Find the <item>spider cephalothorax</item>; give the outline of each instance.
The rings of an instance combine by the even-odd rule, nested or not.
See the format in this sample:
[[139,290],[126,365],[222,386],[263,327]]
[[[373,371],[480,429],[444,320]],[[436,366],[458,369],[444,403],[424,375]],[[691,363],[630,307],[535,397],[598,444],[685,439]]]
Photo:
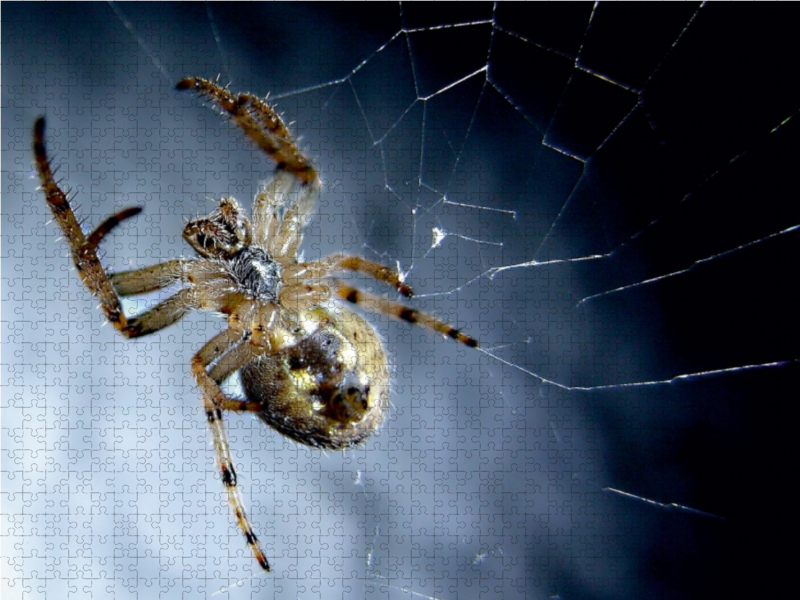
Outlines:
[[[316,205],[321,183],[309,160],[303,155],[274,109],[250,93],[236,96],[212,82],[198,78],[183,79],[176,88],[196,90],[229,115],[253,142],[275,160],[278,168],[271,182],[256,195],[251,219],[233,198],[223,197],[214,212],[186,223],[183,236],[199,257],[175,259],[149,267],[108,275],[97,257],[97,245],[119,223],[141,212],[141,208],[126,209],[107,219],[88,235],[84,234],[64,193],[55,182],[44,144],[44,118],[37,119],[34,129],[34,152],[44,195],[69,244],[75,264],[87,288],[98,298],[109,322],[127,338],[153,333],[173,323],[192,310],[211,310],[227,315],[228,327],[209,341],[192,359],[192,372],[199,387],[213,440],[217,459],[233,513],[262,569],[270,569],[245,512],[238,490],[223,420],[223,411],[251,411],[273,428],[298,442],[321,448],[342,449],[363,441],[380,426],[389,404],[389,370],[386,352],[376,332],[361,316],[338,305],[343,301],[426,327],[471,347],[478,346],[474,339],[430,316],[390,300],[359,291],[334,278],[341,271],[360,272],[394,288],[404,297],[413,295],[399,274],[389,268],[353,255],[335,255],[303,263],[297,257],[304,228]],[[119,298],[171,287],[180,284],[178,292],[135,318],[124,315]],[[238,371],[245,399],[227,397],[219,385]]]

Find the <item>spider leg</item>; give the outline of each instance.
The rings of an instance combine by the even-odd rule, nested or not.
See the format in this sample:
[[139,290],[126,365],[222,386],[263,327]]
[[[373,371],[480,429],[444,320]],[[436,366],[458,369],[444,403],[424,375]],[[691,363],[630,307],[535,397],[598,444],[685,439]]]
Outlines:
[[277,234],[270,239],[268,250],[276,259],[287,257],[294,260],[303,237],[303,232],[315,208],[320,191],[320,181],[316,178],[314,181],[301,185],[296,197],[288,206],[278,227]]
[[164,328],[176,322],[193,310],[200,308],[219,308],[214,305],[205,305],[202,300],[205,293],[212,289],[214,279],[220,281],[221,277],[218,265],[210,261],[199,259],[177,259],[140,269],[111,274],[110,281],[117,294],[123,297],[145,293],[168,287],[175,283],[180,282],[188,285],[150,309],[134,317],[126,317],[127,323],[122,333],[129,338],[144,336]]
[[[244,331],[230,328],[216,336],[203,347],[192,359],[192,371],[200,388],[204,407],[211,432],[222,480],[226,488],[229,504],[239,527],[242,531],[253,554],[263,570],[269,572],[271,569],[246,514],[240,494],[237,487],[237,479],[223,420],[223,410],[231,410],[232,406],[240,406],[244,402],[230,399],[224,394],[219,385],[223,380],[246,364],[255,356],[252,344],[245,340]],[[217,362],[209,374],[207,367]],[[247,349],[242,353],[241,348]]]
[[[256,318],[249,323],[250,329],[250,335],[242,337],[242,342],[231,349],[214,364],[209,373],[210,377],[219,385],[231,375],[252,361],[268,352],[270,348],[267,338],[270,325],[278,309],[273,305],[262,305],[257,309]],[[264,401],[255,401],[236,399],[224,397],[220,406],[224,410],[260,413],[264,411]]]
[[280,222],[280,212],[287,204],[287,196],[294,186],[296,181],[294,177],[284,171],[278,170],[268,185],[256,194],[252,213],[252,235],[254,244],[268,250],[270,240],[274,238]]
[[183,275],[188,264],[193,261],[183,259],[176,259],[139,269],[110,274],[111,283],[117,294],[121,297],[147,293],[164,288],[184,279]]
[[[108,321],[126,337],[133,338],[158,330],[178,320],[193,307],[190,291],[182,291],[139,316],[131,319],[125,316],[112,278],[108,276],[97,255],[97,246],[120,223],[140,213],[142,209],[138,207],[126,209],[106,219],[87,236],[83,232],[66,195],[55,182],[46,151],[44,140],[45,119],[41,117],[35,121],[33,140],[34,152],[42,188],[47,202],[70,247],[74,263],[86,287],[99,301]],[[131,279],[120,274],[118,280],[124,288],[139,285],[131,283]],[[165,269],[170,269],[170,263],[166,263]]]
[[287,263],[293,263],[299,245],[302,240],[303,231],[315,209],[320,191],[320,181],[316,180],[306,184],[302,184],[297,191],[293,191],[296,181],[295,176],[279,167],[270,183],[256,195],[253,210],[253,244],[263,248],[277,259],[288,257]]
[[190,288],[185,288],[180,290],[173,295],[136,317],[128,318],[126,327],[122,332],[126,337],[131,338],[144,336],[164,328],[178,321],[189,312],[197,307],[194,290]]
[[390,268],[378,263],[364,259],[358,256],[341,254],[328,256],[317,261],[297,264],[285,269],[283,277],[287,280],[294,278],[305,280],[322,279],[338,271],[347,270],[363,274],[394,287],[403,297],[410,298],[414,295],[411,288],[403,282],[399,274]]
[[36,120],[34,127],[33,147],[42,190],[55,219],[65,236],[70,246],[74,262],[85,285],[100,301],[107,318],[118,330],[123,331],[127,326],[127,321],[113,287],[107,277],[96,253],[96,246],[109,231],[123,220],[137,214],[142,209],[130,209],[108,219],[86,239],[71,207],[66,195],[55,182],[44,143],[45,119],[41,117]]
[[270,156],[281,169],[291,173],[305,185],[317,181],[317,175],[309,160],[301,153],[281,118],[274,109],[252,94],[242,94],[235,96],[227,90],[210,81],[200,78],[184,78],[175,85],[178,90],[194,89],[198,93],[204,95],[233,118],[234,122],[263,150]]
[[[265,192],[257,197],[254,213],[254,243],[263,247],[269,246],[268,251],[278,259],[285,257],[294,258],[302,238],[303,229],[315,207],[320,190],[320,182],[316,171],[307,157],[300,152],[296,142],[275,110],[253,94],[242,94],[235,96],[226,89],[210,81],[200,78],[184,78],[175,85],[178,90],[192,89],[208,98],[223,111],[227,112],[248,137],[275,161],[278,171]],[[283,198],[291,191],[291,184],[280,175],[285,172],[292,175],[301,185],[297,197],[290,202],[283,202]],[[285,207],[286,211],[280,220],[279,209]],[[276,227],[280,227],[276,235],[272,235]]]
[[142,207],[133,207],[123,210],[107,218],[91,232],[84,242],[84,248],[89,249],[96,250],[100,243],[106,236],[110,232],[123,221],[137,215],[143,210]]
[[353,304],[358,304],[369,310],[376,311],[390,316],[434,331],[444,336],[455,340],[467,346],[474,348],[478,347],[478,342],[473,338],[462,333],[457,329],[427,314],[408,307],[400,303],[353,288],[338,280],[334,280],[336,296]]
[[45,119],[41,117],[35,121],[33,147],[42,189],[48,204],[71,249],[74,262],[85,285],[99,300],[108,320],[118,330],[124,333],[129,323],[123,312],[117,296],[97,256],[96,249],[98,244],[109,231],[123,220],[139,213],[141,208],[129,209],[107,219],[86,238],[83,233],[66,195],[55,182],[46,151],[44,140]]
[[311,309],[320,306],[330,300],[331,296],[331,291],[329,286],[323,283],[313,284],[309,284],[305,282],[299,283],[288,283],[280,290],[279,301],[281,305],[289,310],[298,311],[305,309]]

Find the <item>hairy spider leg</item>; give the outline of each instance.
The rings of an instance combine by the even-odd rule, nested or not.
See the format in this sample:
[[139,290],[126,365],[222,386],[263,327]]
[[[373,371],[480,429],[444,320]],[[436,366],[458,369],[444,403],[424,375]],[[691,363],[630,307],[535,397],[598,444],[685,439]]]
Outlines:
[[288,202],[288,195],[296,184],[296,179],[292,175],[277,169],[272,180],[256,194],[252,212],[252,232],[253,244],[265,250],[270,251],[270,241],[274,239],[280,226],[281,212]]
[[292,263],[296,261],[298,250],[303,238],[304,230],[315,208],[320,192],[320,182],[316,178],[311,182],[301,184],[295,196],[286,207],[282,219],[278,225],[277,235],[268,241],[270,253],[279,260],[287,259],[281,262]]
[[[228,90],[202,78],[184,78],[175,87],[180,90],[192,89],[208,98],[218,107],[229,114],[233,120],[256,145],[267,153],[277,164],[276,174],[266,190],[257,196],[253,212],[254,230],[254,244],[266,248],[278,261],[287,258],[294,260],[303,235],[303,231],[315,207],[320,191],[320,182],[317,174],[307,157],[303,155],[284,123],[274,109],[252,94],[233,95]],[[293,183],[285,174],[290,174],[301,185],[296,198],[286,201],[285,197],[291,193]],[[280,210],[286,210],[281,219]]]
[[117,294],[121,297],[142,294],[162,289],[183,280],[183,274],[191,260],[183,259],[174,259],[160,264],[137,269],[114,273],[110,275],[111,282]]
[[[245,336],[243,330],[230,328],[211,339],[192,359],[192,372],[200,388],[202,399],[213,441],[217,462],[220,469],[221,477],[227,492],[229,504],[240,528],[257,561],[263,570],[269,572],[271,568],[248,518],[237,485],[237,479],[223,420],[223,411],[236,401],[228,398],[218,385],[230,375],[252,360],[257,354],[251,351],[252,346],[243,340]],[[243,346],[248,350],[246,355],[236,351]],[[210,374],[206,368],[217,362]],[[225,356],[228,353],[237,355],[232,360]]]
[[283,275],[287,279],[319,280],[341,271],[350,271],[362,274],[393,287],[403,296],[407,298],[413,297],[413,291],[410,286],[406,285],[396,271],[379,263],[367,260],[355,255],[338,254],[325,257],[317,261],[296,264],[286,268]]
[[342,299],[353,304],[362,305],[365,309],[385,314],[394,318],[432,330],[444,336],[455,340],[469,347],[478,348],[478,341],[457,329],[429,315],[396,302],[351,287],[338,280],[334,280],[335,290],[337,296]]
[[44,141],[45,117],[39,117],[35,122],[33,134],[33,148],[42,189],[56,222],[64,234],[70,247],[74,263],[86,287],[99,301],[108,321],[120,332],[128,338],[138,337],[158,330],[176,321],[192,309],[190,294],[183,290],[141,315],[131,318],[126,317],[114,286],[97,255],[97,245],[121,222],[135,216],[141,212],[141,207],[128,208],[106,219],[86,237],[83,232],[67,197],[54,180]]
[[306,157],[301,153],[280,117],[274,109],[252,94],[242,94],[235,96],[227,90],[210,81],[197,77],[191,77],[180,80],[175,87],[179,90],[193,90],[209,99],[221,109],[229,114],[237,125],[263,150],[275,161],[279,168],[293,174],[302,184],[310,184],[318,179],[316,172]]

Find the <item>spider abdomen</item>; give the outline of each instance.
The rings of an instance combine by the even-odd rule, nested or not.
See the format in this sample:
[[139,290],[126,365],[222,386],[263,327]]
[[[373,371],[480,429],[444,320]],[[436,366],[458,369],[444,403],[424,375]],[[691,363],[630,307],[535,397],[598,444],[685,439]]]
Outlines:
[[384,349],[372,327],[356,314],[343,311],[337,314],[319,309],[325,318],[318,329],[294,344],[271,354],[266,354],[241,369],[241,383],[248,400],[261,403],[263,407],[259,415],[267,424],[296,441],[312,446],[335,449],[355,445],[367,438],[380,426],[388,406],[389,390],[389,373]]

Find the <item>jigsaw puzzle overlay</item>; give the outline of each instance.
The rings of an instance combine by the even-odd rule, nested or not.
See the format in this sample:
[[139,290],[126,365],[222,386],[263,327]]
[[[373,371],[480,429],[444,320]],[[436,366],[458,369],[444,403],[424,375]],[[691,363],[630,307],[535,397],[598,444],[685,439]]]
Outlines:
[[[770,588],[756,577],[747,535],[768,536],[767,494],[741,495],[757,476],[741,469],[770,436],[773,391],[796,381],[795,318],[783,268],[797,253],[798,208],[777,191],[790,188],[796,159],[798,99],[788,84],[792,55],[787,18],[756,19],[708,5],[662,7],[462,5],[87,4],[2,4],[2,391],[0,521],[3,598],[207,597],[220,591],[232,598],[633,598],[717,596],[735,571],[737,590]],[[216,78],[233,92],[268,94],[321,177],[321,194],[300,250],[309,262],[343,251],[397,270],[417,294],[410,301],[370,277],[347,275],[347,284],[433,315],[479,341],[479,350],[402,321],[355,309],[375,327],[388,352],[391,377],[388,416],[379,432],[349,451],[325,451],[296,444],[248,414],[225,413],[240,494],[273,572],[262,573],[230,511],[190,360],[204,344],[226,328],[226,319],[198,310],[155,334],[129,341],[117,333],[80,279],[39,186],[33,159],[33,123],[45,115],[47,152],[86,232],[125,207],[141,206],[142,213],[116,227],[100,244],[101,263],[113,273],[195,255],[181,235],[186,222],[212,212],[224,195],[236,198],[249,213],[255,193],[275,173],[275,163],[205,100],[174,87],[184,77]],[[177,291],[175,287],[122,300],[126,315],[138,314]],[[223,386],[229,396],[243,397],[235,376]]]

